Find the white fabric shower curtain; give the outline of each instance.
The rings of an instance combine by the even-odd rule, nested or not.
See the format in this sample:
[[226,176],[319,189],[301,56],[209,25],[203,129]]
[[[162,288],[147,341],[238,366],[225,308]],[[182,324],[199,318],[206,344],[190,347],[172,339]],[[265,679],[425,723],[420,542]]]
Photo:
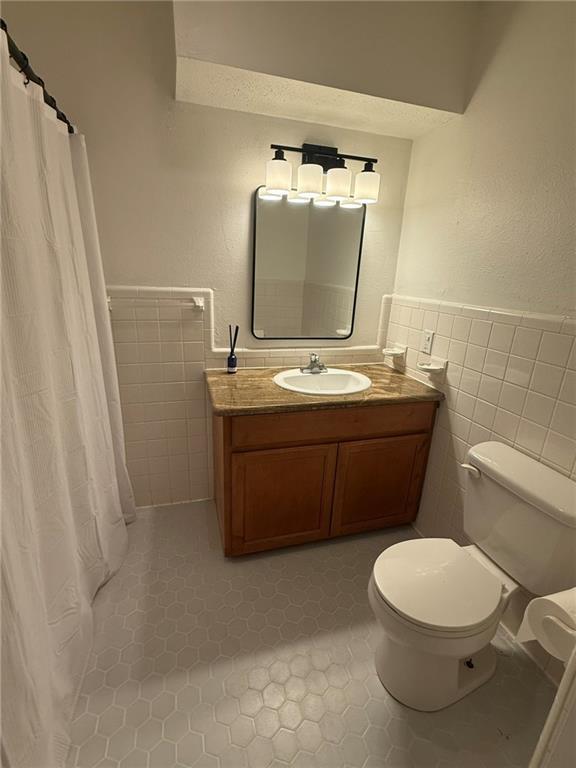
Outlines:
[[134,515],[134,504],[125,464],[118,391],[85,148],[82,135],[68,135],[66,127],[44,103],[41,88],[24,80],[9,63],[6,35],[0,31],[1,167],[1,401],[2,627],[2,763],[5,768],[56,768],[64,763],[68,747],[68,729],[92,640],[92,600],[97,590],[121,564],[127,545],[125,521]]

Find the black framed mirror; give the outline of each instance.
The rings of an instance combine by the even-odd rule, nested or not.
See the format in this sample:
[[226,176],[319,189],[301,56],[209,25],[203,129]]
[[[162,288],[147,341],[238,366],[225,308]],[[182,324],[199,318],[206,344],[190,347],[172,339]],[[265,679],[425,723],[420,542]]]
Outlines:
[[253,209],[253,261],[252,334],[261,340],[306,339],[347,339],[353,334],[366,207],[346,208],[338,204],[328,207],[290,197],[273,198],[261,194],[262,186],[254,192]]

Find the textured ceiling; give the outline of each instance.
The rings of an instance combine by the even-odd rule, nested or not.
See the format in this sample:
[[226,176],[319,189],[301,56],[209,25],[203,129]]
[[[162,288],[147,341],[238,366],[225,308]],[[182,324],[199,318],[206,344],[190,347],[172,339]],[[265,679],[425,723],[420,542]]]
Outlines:
[[355,130],[376,134],[413,139],[455,118],[455,113],[382,98],[326,86],[194,59],[177,56],[176,96],[178,100],[209,106]]

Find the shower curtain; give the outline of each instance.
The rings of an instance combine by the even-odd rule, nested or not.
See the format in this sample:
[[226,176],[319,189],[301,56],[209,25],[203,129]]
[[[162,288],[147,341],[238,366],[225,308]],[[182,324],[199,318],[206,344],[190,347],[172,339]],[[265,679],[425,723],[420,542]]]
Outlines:
[[1,389],[0,433],[2,542],[2,658],[2,765],[6,768],[56,768],[64,763],[68,747],[68,727],[92,641],[92,600],[97,590],[121,564],[127,546],[126,521],[134,515],[133,498],[125,466],[119,400],[105,292],[83,136],[68,134],[66,127],[44,103],[41,88],[29,82],[9,64],[6,35],[0,31],[1,167],[0,373]]

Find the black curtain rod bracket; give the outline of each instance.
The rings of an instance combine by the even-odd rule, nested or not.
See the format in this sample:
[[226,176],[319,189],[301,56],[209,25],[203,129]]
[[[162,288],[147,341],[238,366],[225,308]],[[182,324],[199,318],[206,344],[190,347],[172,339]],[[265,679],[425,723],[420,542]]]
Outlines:
[[0,18],[0,29],[5,32],[8,44],[9,55],[16,65],[18,69],[26,78],[25,83],[33,82],[42,88],[44,102],[54,110],[58,119],[67,125],[68,133],[74,134],[74,128],[66,116],[58,107],[55,98],[49,94],[45,87],[44,80],[37,75],[32,68],[29,62],[28,56],[22,51],[18,47],[9,34],[4,19]]

